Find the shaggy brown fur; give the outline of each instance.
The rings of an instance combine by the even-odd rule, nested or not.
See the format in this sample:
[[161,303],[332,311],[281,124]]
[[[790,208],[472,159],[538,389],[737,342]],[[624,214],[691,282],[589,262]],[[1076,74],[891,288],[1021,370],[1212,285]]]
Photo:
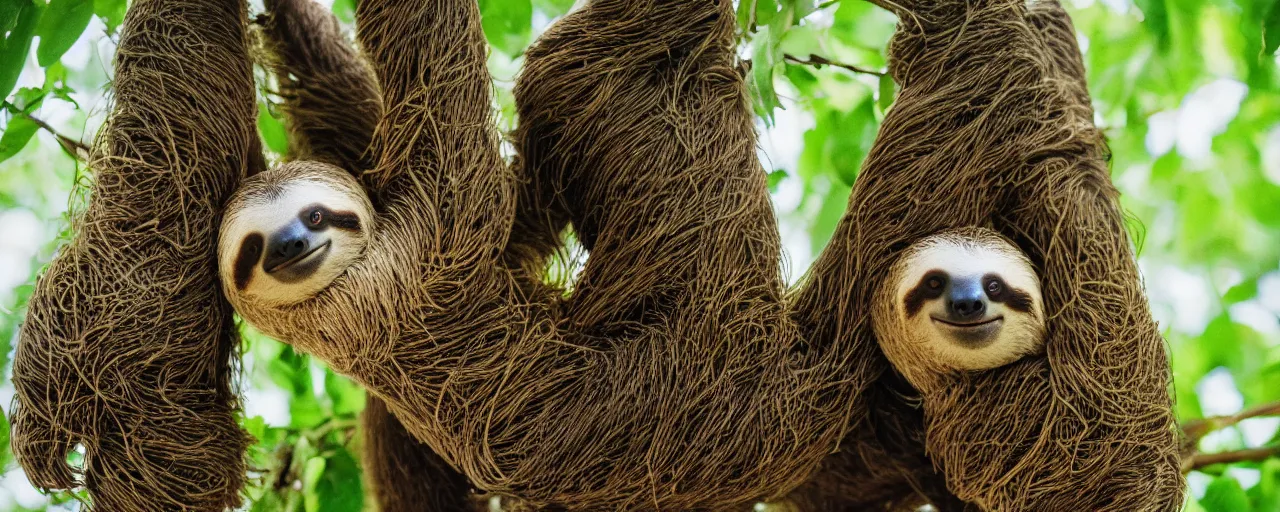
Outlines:
[[[529,53],[529,67],[519,83],[523,126],[518,141],[527,163],[527,188],[560,198],[542,219],[569,218],[592,255],[572,296],[558,305],[555,291],[531,285],[503,254],[516,212],[516,177],[499,160],[477,6],[472,0],[361,2],[358,37],[376,73],[386,107],[372,144],[375,167],[366,177],[381,209],[366,256],[318,296],[295,306],[272,308],[231,297],[241,314],[266,332],[319,356],[384,399],[410,432],[435,448],[483,489],[527,499],[530,505],[581,509],[642,508],[730,508],[784,493],[808,475],[844,432],[856,387],[848,347],[803,342],[783,306],[776,231],[762,170],[756,160],[751,116],[740,70],[735,67],[731,2],[600,0],[561,21]],[[315,172],[315,164],[296,162],[277,172]]]
[[[260,59],[275,74],[283,102],[281,106],[290,135],[288,160],[318,160],[336,165],[358,176],[368,167],[368,149],[381,109],[381,100],[372,71],[354,48],[343,37],[337,20],[329,10],[311,0],[276,0],[266,2],[268,13],[257,21],[263,28],[263,51]],[[361,417],[364,475],[382,512],[442,511],[473,510],[476,505],[469,482],[426,445],[411,436],[380,400],[370,394]]]
[[[1080,57],[1068,16],[1054,0],[1043,0],[1028,8],[1023,0],[913,1],[878,2],[897,10],[902,22],[890,45],[890,71],[902,87],[855,187],[848,214],[814,271],[815,279],[836,283],[869,282],[885,274],[904,248],[922,237],[957,226],[986,226],[1004,233],[1026,252],[1041,274],[1048,323],[1047,354],[985,372],[952,375],[946,388],[919,396],[890,371],[865,393],[872,417],[855,430],[847,444],[870,443],[867,454],[882,450],[898,461],[890,466],[919,488],[931,486],[930,460],[945,476],[947,490],[974,506],[996,510],[1178,510],[1183,497],[1169,387],[1170,373],[1164,343],[1149,313],[1114,187],[1109,182],[1105,141],[1094,126]],[[865,286],[831,304],[826,313],[856,320],[846,333],[863,347],[861,357],[877,374],[889,368],[875,341],[868,313],[875,287]],[[829,470],[883,473],[884,460],[844,457]],[[828,502],[822,510],[850,508]]]
[[337,20],[329,10],[311,0],[267,0],[267,14],[259,18],[263,37],[259,61],[275,75],[282,102],[279,107],[287,120],[286,127],[289,133],[289,160],[318,160],[341,167],[356,174],[372,165],[366,156],[381,109],[379,91],[371,70],[352,45],[345,40]]
[[413,437],[391,413],[380,399],[369,396],[361,418],[361,427],[364,433],[364,475],[380,512],[414,512],[418,511],[451,512],[483,510],[483,501],[472,492],[468,481],[426,446]]
[[[242,177],[262,168],[255,123],[254,88],[245,35],[246,7],[243,0],[134,0],[126,17],[115,63],[115,108],[97,139],[90,164],[95,180],[87,208],[72,221],[73,236],[38,280],[20,333],[13,378],[17,393],[11,445],[28,478],[40,489],[87,488],[94,511],[222,510],[240,505],[248,437],[236,423],[238,401],[231,384],[238,337],[231,310],[219,290],[213,259],[220,207]],[[78,444],[85,448],[83,468],[68,468],[67,455]]]

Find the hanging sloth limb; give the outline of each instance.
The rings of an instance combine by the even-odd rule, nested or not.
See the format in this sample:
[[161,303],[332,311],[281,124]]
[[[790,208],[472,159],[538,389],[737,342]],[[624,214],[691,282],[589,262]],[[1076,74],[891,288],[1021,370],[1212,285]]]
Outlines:
[[[531,50],[518,89],[522,126],[516,138],[525,163],[514,172],[499,159],[477,5],[468,0],[362,2],[357,13],[359,40],[376,74],[385,106],[371,145],[372,170],[364,174],[378,209],[344,170],[321,163],[296,161],[248,180],[229,205],[219,252],[224,285],[241,315],[268,334],[318,356],[380,397],[407,428],[485,490],[524,498],[526,505],[574,508],[730,508],[784,493],[804,479],[844,433],[857,378],[847,347],[803,340],[784,304],[778,238],[762,170],[756,162],[752,118],[734,53],[734,25],[731,2],[597,0],[561,21]],[[522,256],[536,253],[568,218],[591,255],[572,295],[558,303],[556,290],[530,285]],[[510,233],[518,211],[523,217],[537,233]]]
[[[882,376],[866,393],[872,417],[845,442],[896,458],[895,469],[916,487],[929,488],[931,468],[918,466],[924,454],[944,477],[947,490],[972,507],[996,510],[1177,510],[1183,501],[1177,438],[1168,388],[1171,379],[1164,343],[1151,319],[1115,190],[1108,177],[1106,141],[1096,129],[1070,20],[1056,1],[988,0],[878,2],[894,8],[902,21],[890,44],[890,71],[902,88],[857,181],[847,214],[815,272],[816,279],[880,284],[860,288],[830,309],[857,320],[849,329]],[[1008,353],[1021,358],[1011,363],[970,366],[932,352],[943,336],[920,334],[924,329],[903,324],[912,314],[885,312],[912,304],[911,296],[886,292],[885,286],[918,285],[903,279],[927,236],[975,238],[975,231],[953,231],[966,225],[994,229],[1025,253],[1039,277],[1046,329],[1042,349],[1034,343]],[[845,456],[830,462],[826,470],[857,475],[885,462]],[[954,251],[954,258],[933,260],[940,268],[966,261]],[[924,416],[905,414],[917,403]],[[1000,289],[1025,291],[1035,286],[1009,286]],[[932,287],[927,273],[917,289]],[[944,279],[937,292],[954,290]],[[932,307],[926,294],[921,311]]]
[[[114,107],[93,148],[90,164],[95,179],[87,207],[71,221],[73,236],[38,279],[19,336],[13,376],[17,399],[13,419],[12,449],[33,485],[49,491],[85,486],[94,511],[216,510],[238,507],[246,469],[244,455],[250,438],[237,426],[238,402],[232,383],[238,337],[231,310],[219,290],[213,258],[221,207],[243,176],[262,170],[261,152],[255,125],[254,88],[245,35],[246,7],[242,0],[136,0],[127,12],[115,62]],[[83,447],[83,465],[70,468],[66,458],[76,446]]]
[[[259,58],[276,77],[289,136],[289,160],[313,160],[331,163],[357,176],[370,166],[366,157],[381,110],[381,101],[372,70],[342,35],[341,28],[331,11],[310,0],[275,0],[266,2],[267,14],[261,18],[263,51]],[[474,510],[476,506],[469,482],[428,447],[413,437],[376,396],[368,395],[361,419],[363,472],[381,512]]]
[[348,170],[359,176],[359,172],[371,166],[367,158],[369,145],[380,114],[381,102],[376,81],[371,70],[355,48],[345,40],[337,20],[330,11],[310,0],[269,0],[264,4],[268,12],[256,21],[262,28],[262,51],[258,60],[275,75],[281,100],[279,107],[286,120],[289,137],[289,160],[310,160],[326,162]]

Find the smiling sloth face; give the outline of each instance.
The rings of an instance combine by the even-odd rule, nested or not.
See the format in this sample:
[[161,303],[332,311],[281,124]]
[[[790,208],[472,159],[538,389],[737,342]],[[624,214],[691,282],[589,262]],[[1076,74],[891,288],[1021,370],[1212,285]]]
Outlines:
[[1005,365],[1027,355],[1042,352],[1045,327],[1039,280],[1028,258],[1006,239],[992,230],[967,228],[942,233],[921,240],[907,249],[893,266],[888,279],[880,285],[873,321],[877,337],[887,357],[918,389],[926,387],[932,376],[958,370],[982,370]]
[[308,299],[326,287],[360,257],[368,243],[373,215],[371,206],[359,184],[344,171],[330,165],[308,162],[293,162],[248,179],[229,201],[219,239],[219,267],[224,289],[247,300],[275,306],[293,304]]

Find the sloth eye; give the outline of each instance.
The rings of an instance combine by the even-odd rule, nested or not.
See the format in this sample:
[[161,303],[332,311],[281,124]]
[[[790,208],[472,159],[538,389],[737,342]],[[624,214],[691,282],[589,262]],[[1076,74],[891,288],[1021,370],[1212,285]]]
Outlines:
[[942,288],[944,284],[941,278],[935,276],[928,279],[926,285],[932,290],[938,290]]
[[1000,293],[1003,289],[1003,285],[997,280],[990,280],[986,286],[986,290],[989,295],[995,295]]
[[309,215],[309,220],[312,225],[319,225],[323,219],[323,215],[321,211],[317,209],[312,211]]

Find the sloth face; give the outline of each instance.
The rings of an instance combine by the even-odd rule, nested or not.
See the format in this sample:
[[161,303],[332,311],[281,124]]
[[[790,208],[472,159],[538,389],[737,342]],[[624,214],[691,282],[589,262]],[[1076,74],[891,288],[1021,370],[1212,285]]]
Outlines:
[[325,288],[363,254],[368,242],[374,216],[370,202],[358,183],[344,171],[329,165],[310,162],[293,162],[246,180],[228,204],[219,239],[219,267],[224,289],[228,294],[267,305],[289,305],[306,300]]
[[1003,237],[990,230],[971,228],[936,235],[917,242],[902,254],[882,288],[873,322],[886,356],[915,384],[922,371],[936,373],[957,370],[979,370],[997,367],[1042,350],[1045,327],[1039,280],[1027,257]]

